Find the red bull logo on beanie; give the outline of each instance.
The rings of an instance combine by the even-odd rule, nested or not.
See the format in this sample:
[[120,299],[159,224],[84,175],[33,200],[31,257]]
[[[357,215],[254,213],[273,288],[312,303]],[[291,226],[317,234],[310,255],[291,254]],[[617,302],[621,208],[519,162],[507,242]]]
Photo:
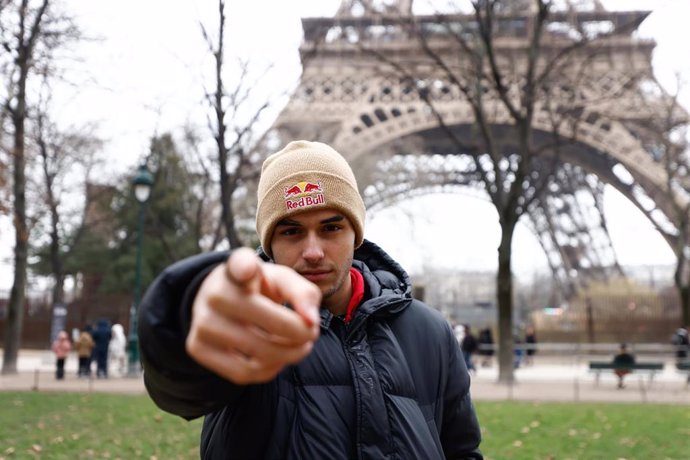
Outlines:
[[284,197],[287,210],[292,210],[316,205],[325,203],[325,198],[320,182],[314,183],[303,181],[301,181],[291,186],[284,188]]

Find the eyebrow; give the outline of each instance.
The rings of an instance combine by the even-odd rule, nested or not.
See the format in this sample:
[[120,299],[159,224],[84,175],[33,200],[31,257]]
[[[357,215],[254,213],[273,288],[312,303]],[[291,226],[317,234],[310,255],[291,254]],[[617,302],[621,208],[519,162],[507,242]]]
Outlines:
[[[300,226],[303,225],[299,222],[287,218],[279,221],[275,226]],[[319,224],[326,224],[343,221],[346,218],[342,215],[338,214],[323,220]]]

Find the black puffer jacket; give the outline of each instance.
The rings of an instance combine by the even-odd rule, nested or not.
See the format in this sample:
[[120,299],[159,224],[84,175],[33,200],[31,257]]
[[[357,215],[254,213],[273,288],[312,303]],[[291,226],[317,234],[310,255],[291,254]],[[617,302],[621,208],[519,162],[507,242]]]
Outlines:
[[152,398],[162,409],[187,418],[206,415],[201,440],[202,458],[293,459],[480,459],[480,431],[469,393],[470,380],[456,340],[448,324],[438,312],[411,298],[409,278],[399,265],[377,246],[367,241],[356,251],[353,266],[364,275],[366,296],[349,324],[321,309],[321,334],[311,354],[297,365],[286,368],[273,382],[257,385],[237,386],[200,367],[184,352],[184,340],[188,331],[191,302],[201,281],[212,268],[227,257],[227,253],[207,254],[182,261],[168,268],[151,286],[141,303],[139,331],[146,386]]

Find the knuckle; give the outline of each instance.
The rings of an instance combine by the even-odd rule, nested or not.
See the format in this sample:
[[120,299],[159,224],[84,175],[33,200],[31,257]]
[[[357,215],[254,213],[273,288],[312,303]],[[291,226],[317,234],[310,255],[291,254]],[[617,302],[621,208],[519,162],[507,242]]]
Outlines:
[[257,382],[267,382],[271,380],[276,377],[276,376],[280,371],[283,367],[282,365],[273,365],[264,368],[256,373],[255,377]]
[[206,308],[194,308],[192,312],[192,316],[191,327],[193,328],[197,328],[201,327],[205,324],[210,320],[211,312]]
[[263,383],[272,380],[280,372],[286,363],[280,362],[266,362],[253,358],[251,361],[239,366],[233,368],[228,371],[228,377],[235,383],[239,385],[245,385],[257,383]]
[[293,354],[290,358],[289,363],[294,364],[299,362],[305,358],[309,353],[309,351],[305,349],[300,349],[300,350]]
[[188,337],[185,342],[185,348],[188,354],[193,357],[198,357],[203,355],[201,352],[201,345],[199,341],[194,333],[190,333]]
[[194,356],[196,349],[195,345],[192,340],[191,337],[188,337],[185,342],[185,349],[188,354],[192,356]]
[[254,343],[246,343],[243,348],[243,352],[246,356],[253,357],[260,357],[262,354],[262,349]]
[[275,373],[272,367],[263,367],[254,374],[255,381],[260,382],[265,382],[270,380],[275,377]]
[[234,368],[230,371],[231,379],[234,382],[240,385],[245,385],[249,384],[254,383],[255,379],[254,374],[248,367],[244,366],[241,366]]
[[200,308],[200,314],[208,317],[212,311],[220,311],[225,304],[227,303],[225,298],[222,294],[218,293],[212,293],[207,295],[206,301],[201,303],[201,304],[207,308]]

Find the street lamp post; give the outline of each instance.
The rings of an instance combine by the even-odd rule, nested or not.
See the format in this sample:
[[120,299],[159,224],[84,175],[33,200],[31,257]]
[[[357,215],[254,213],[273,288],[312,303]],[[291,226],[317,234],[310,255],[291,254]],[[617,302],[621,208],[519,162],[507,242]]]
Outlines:
[[143,231],[144,223],[144,207],[149,197],[153,184],[153,178],[144,163],[138,169],[137,173],[132,182],[134,189],[134,195],[139,204],[138,217],[135,280],[134,297],[130,309],[129,328],[128,347],[129,351],[128,376],[135,377],[140,374],[140,368],[138,337],[137,326],[138,313],[141,291],[141,276]]

